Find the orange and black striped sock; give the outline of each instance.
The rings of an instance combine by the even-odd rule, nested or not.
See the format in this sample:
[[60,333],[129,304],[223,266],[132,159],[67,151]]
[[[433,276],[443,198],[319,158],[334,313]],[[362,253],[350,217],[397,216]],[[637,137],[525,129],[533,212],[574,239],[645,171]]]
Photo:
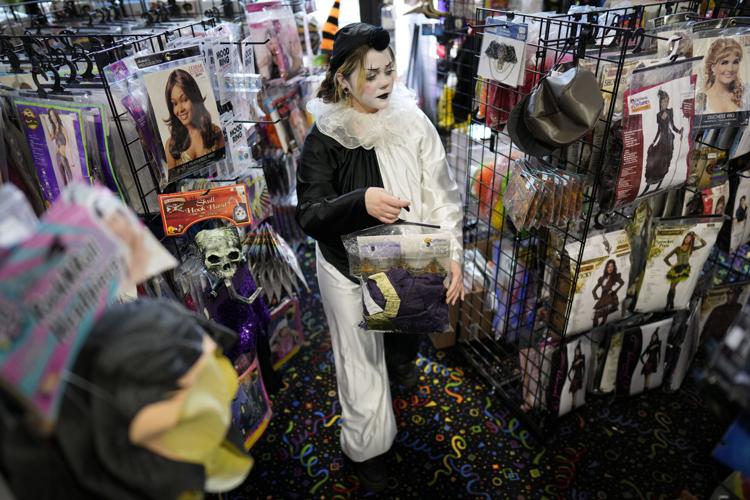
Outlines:
[[335,0],[326,22],[323,27],[322,32],[322,40],[320,46],[321,54],[331,55],[333,48],[334,37],[338,29],[338,23],[340,4],[340,0]]

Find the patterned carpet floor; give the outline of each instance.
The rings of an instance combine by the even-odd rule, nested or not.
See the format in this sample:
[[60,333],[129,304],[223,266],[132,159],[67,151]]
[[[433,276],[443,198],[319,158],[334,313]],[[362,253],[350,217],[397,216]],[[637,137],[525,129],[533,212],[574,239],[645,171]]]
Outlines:
[[314,276],[314,247],[304,247],[302,263],[314,293],[301,296],[306,341],[302,350],[286,365],[282,377],[283,388],[272,399],[274,415],[267,430],[251,452],[257,463],[243,486],[221,497],[228,500],[252,499],[461,498],[675,499],[685,490],[699,498],[708,498],[729,472],[711,458],[711,451],[723,431],[690,382],[677,394],[658,390],[636,397],[605,401],[597,400],[560,419],[554,433],[546,443],[537,442],[487,388],[480,377],[456,350],[435,350],[427,338],[422,343],[419,359],[420,381],[414,391],[393,385],[393,403],[400,431],[392,448],[391,477],[387,491],[376,495],[360,486],[352,470],[346,466],[339,446],[340,416],[331,346]]

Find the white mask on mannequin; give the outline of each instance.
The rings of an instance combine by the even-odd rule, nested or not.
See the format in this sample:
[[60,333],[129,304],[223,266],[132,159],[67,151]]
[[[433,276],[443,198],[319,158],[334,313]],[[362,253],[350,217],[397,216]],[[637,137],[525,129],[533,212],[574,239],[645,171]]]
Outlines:
[[341,83],[348,89],[352,96],[352,107],[360,112],[373,113],[386,108],[396,80],[395,63],[390,50],[378,51],[370,48],[365,59],[364,80],[360,82],[360,76],[359,71],[355,71]]

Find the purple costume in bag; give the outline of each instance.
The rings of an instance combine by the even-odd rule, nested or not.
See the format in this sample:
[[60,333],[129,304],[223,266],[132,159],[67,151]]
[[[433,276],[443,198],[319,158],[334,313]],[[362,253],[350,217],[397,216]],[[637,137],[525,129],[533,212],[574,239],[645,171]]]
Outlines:
[[[444,331],[449,323],[449,310],[446,301],[446,290],[444,286],[445,275],[435,274],[426,274],[415,276],[403,268],[392,268],[385,272],[385,277],[398,297],[389,296],[392,292],[388,286],[383,290],[383,283],[370,278],[367,282],[366,287],[367,291],[377,306],[386,310],[387,300],[399,300],[399,306],[395,317],[388,318],[386,328],[388,330],[412,333],[428,333]],[[365,305],[365,315],[370,329],[379,329],[381,323],[375,319],[378,315],[369,315]]]

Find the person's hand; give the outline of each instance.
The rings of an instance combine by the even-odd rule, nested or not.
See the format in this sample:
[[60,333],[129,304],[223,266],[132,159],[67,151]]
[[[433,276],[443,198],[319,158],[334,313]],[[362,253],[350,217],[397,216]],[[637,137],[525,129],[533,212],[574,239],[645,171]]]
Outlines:
[[388,224],[392,224],[398,220],[401,210],[406,208],[410,205],[410,201],[404,200],[392,195],[382,188],[371,187],[366,190],[365,195],[365,202],[367,213],[381,222]]
[[451,281],[446,294],[446,303],[453,306],[459,298],[463,301],[465,294],[463,283],[462,268],[460,264],[456,261],[452,260],[450,266]]

